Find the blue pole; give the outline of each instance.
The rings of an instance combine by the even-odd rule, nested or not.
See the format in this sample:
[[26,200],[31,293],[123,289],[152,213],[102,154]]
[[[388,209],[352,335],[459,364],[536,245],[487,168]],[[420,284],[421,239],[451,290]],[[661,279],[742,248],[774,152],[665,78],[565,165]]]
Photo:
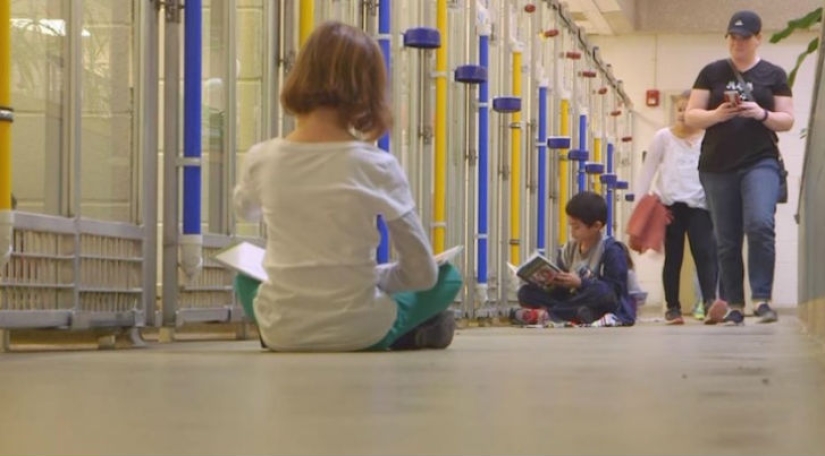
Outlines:
[[[390,35],[391,17],[390,4],[390,0],[379,0],[379,8],[378,41],[383,54],[385,67],[388,77],[390,76],[390,54],[391,50]],[[378,263],[385,263],[389,261],[389,234],[384,220],[379,216],[377,222],[377,227],[381,236],[381,241],[378,248],[377,257]],[[388,153],[390,152],[390,136],[389,132],[379,139],[378,147]]]
[[[488,198],[489,164],[489,109],[488,105],[489,99],[489,86],[487,82],[482,82],[479,89],[479,127],[478,132],[479,156],[478,179],[479,190],[478,197],[478,231],[477,248],[478,252],[477,275],[477,283],[486,285],[488,276]],[[479,35],[479,64],[489,71],[489,35]]]
[[[579,149],[582,151],[587,151],[587,118],[586,114],[581,114],[579,118]],[[585,160],[580,159],[578,162],[578,191],[582,192],[587,190],[587,184],[585,170]]]
[[537,229],[537,248],[540,253],[545,253],[547,195],[547,115],[548,104],[547,102],[548,88],[543,83],[539,88],[538,123],[538,191],[537,220],[538,224]]
[[[606,186],[607,219],[607,223],[606,232],[607,236],[612,236],[614,212],[614,196],[613,184],[609,183]],[[614,145],[608,141],[607,148],[607,174],[613,174],[614,162]]]
[[[201,159],[202,65],[202,0],[187,0],[185,11],[184,74],[184,158]],[[201,168],[199,163],[183,165],[183,234],[201,234]],[[166,189],[175,195],[174,189]]]

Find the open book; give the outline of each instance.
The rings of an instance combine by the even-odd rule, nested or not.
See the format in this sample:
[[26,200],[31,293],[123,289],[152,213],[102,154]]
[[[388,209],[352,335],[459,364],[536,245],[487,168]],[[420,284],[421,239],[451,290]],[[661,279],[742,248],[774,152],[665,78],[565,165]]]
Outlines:
[[246,242],[240,242],[229,247],[219,252],[214,258],[219,263],[235,271],[263,282],[267,280],[268,276],[263,266],[265,249],[256,245]]
[[[263,266],[265,249],[256,245],[246,242],[241,242],[224,249],[213,257],[219,263],[239,273],[249,276],[262,282],[267,280],[267,274]],[[463,250],[463,246],[457,246],[446,250],[434,256],[435,261],[439,265],[452,261]]]
[[549,291],[556,286],[553,281],[557,274],[564,272],[556,263],[537,252],[529,258],[518,268],[508,264],[514,274],[524,281]]
[[463,250],[463,245],[459,245],[448,249],[438,254],[434,254],[434,259],[439,266],[445,263],[453,261],[455,257],[459,255]]

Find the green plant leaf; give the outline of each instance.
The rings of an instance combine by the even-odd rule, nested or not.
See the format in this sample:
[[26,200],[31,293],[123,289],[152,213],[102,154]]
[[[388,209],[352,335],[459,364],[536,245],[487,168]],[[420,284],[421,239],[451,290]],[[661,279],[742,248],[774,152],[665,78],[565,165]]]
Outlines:
[[776,43],[788,37],[796,30],[807,30],[815,24],[822,21],[823,17],[823,8],[819,7],[800,18],[789,21],[786,28],[772,35],[770,39],[770,43]]
[[797,73],[802,64],[807,57],[809,55],[817,51],[819,46],[819,39],[818,37],[811,40],[808,45],[805,51],[798,56],[796,63],[794,67],[789,74],[788,78],[788,82],[789,86],[793,87]]

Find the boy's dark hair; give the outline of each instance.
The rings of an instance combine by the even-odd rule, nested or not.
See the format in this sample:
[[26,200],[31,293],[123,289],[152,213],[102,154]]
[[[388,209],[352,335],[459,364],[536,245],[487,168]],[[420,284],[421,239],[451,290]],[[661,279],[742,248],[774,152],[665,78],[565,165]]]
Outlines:
[[607,205],[605,199],[600,195],[593,192],[585,191],[574,195],[568,202],[565,208],[566,214],[580,220],[588,226],[592,226],[597,222],[601,222],[603,226],[607,223]]

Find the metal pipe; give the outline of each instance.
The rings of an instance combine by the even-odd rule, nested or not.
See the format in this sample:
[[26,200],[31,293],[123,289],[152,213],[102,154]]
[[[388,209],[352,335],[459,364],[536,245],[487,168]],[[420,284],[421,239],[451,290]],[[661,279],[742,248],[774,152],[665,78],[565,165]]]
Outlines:
[[548,82],[545,80],[540,82],[538,94],[538,136],[537,140],[538,152],[538,163],[537,167],[538,175],[538,185],[536,246],[539,253],[546,254],[546,246],[547,202],[548,198],[547,191],[547,112]]
[[[478,186],[477,255],[477,278],[479,300],[486,303],[487,299],[488,267],[488,245],[489,203],[488,198],[489,188],[489,82],[486,81],[480,84],[478,96],[478,153],[479,157],[478,170]],[[489,74],[489,44],[491,29],[488,13],[485,9],[481,15],[478,26],[479,30],[479,63]]]
[[435,134],[435,153],[434,157],[435,173],[435,185],[433,197],[434,204],[433,223],[433,247],[434,253],[441,253],[445,248],[446,220],[446,182],[447,160],[447,58],[448,40],[447,0],[437,0],[436,17],[437,28],[441,37],[441,45],[436,51],[436,71],[435,75],[436,91]]
[[[508,242],[510,247],[510,262],[514,264],[520,264],[521,220],[521,202],[522,146],[521,142],[522,122],[522,116],[520,111],[512,113],[511,133],[510,178],[509,210],[510,214],[510,237]],[[523,44],[515,42],[512,46],[512,85],[513,97],[522,98],[522,76],[521,72],[522,62]]]
[[155,310],[157,295],[158,264],[157,259],[158,233],[158,136],[159,44],[159,36],[158,25],[160,4],[158,0],[150,2],[141,2],[142,30],[143,39],[139,42],[141,63],[143,75],[138,86],[137,98],[142,105],[140,110],[142,118],[140,131],[142,144],[143,186],[141,221],[144,232],[142,255],[144,260],[142,265],[143,309],[145,326],[155,326]]
[[[583,152],[587,150],[587,115],[583,107],[580,111],[581,113],[579,117],[579,149]],[[578,191],[582,192],[587,190],[587,176],[585,172],[585,166],[586,160],[579,158],[577,167],[578,187]]]
[[315,12],[314,14],[315,4],[315,0],[300,0],[299,17],[299,45],[302,47],[314,29]]
[[[559,69],[564,67],[558,63],[560,52],[563,48],[559,28],[559,18],[557,13],[552,9],[552,5],[549,5],[552,18],[552,26],[549,37],[553,38],[553,45],[545,50],[546,62],[553,67],[547,70],[552,77],[550,87],[552,98],[552,102],[548,108],[551,119],[550,130],[554,135],[560,135],[560,115],[561,91],[559,73]],[[558,176],[560,175],[560,157],[559,153],[553,153],[549,159],[547,175],[549,179],[553,178],[553,183],[548,182],[548,190],[551,202],[548,212],[548,219],[552,221],[547,226],[546,246],[555,252],[558,248],[559,234],[562,231],[558,214],[561,206]]]
[[199,273],[203,262],[202,254],[201,215],[201,180],[202,85],[202,0],[186,0],[184,11],[185,21],[184,38],[184,132],[183,189],[183,235],[179,238],[180,248],[180,267],[190,280]]
[[225,134],[223,140],[223,158],[222,165],[223,171],[222,180],[225,190],[221,200],[223,216],[219,228],[221,233],[232,235],[235,231],[235,216],[230,199],[231,191],[236,174],[237,124],[237,89],[238,70],[237,41],[237,0],[225,0],[224,7],[227,20],[226,26],[227,46],[226,56],[228,63],[225,67],[224,77],[227,82],[225,89],[226,115],[223,120]]
[[[82,111],[83,55],[82,36],[83,0],[75,0],[70,6],[67,24],[68,50],[68,69],[67,93],[64,122],[67,140],[67,152],[65,162],[66,170],[72,169],[67,175],[67,189],[65,198],[61,198],[65,209],[64,215],[79,219],[82,211],[81,178],[82,162],[81,158],[82,142]],[[73,264],[74,279],[73,296],[73,312],[82,311],[80,297],[81,269],[80,255],[74,255]],[[80,232],[75,232],[74,244],[78,250],[80,247]]]
[[[470,250],[466,243],[466,228],[474,223],[475,218],[467,219],[468,203],[474,205],[474,199],[471,203],[467,198],[469,189],[466,146],[471,145],[475,154],[475,137],[468,144],[461,134],[449,134],[446,139],[447,147],[447,172],[445,180],[446,226],[452,228],[445,231],[445,248],[460,245],[466,246],[455,262],[470,267],[465,261]],[[467,62],[469,55],[466,35],[472,32],[473,27],[455,26],[466,22],[463,7],[459,8],[456,0],[448,0],[448,28],[451,35],[449,41],[451,45],[448,49],[448,69],[454,70],[447,73],[448,99],[446,118],[448,119],[447,132],[462,132],[469,119],[475,120],[475,112],[464,109],[468,93],[458,88],[462,84],[453,77],[460,62]],[[468,278],[459,298],[466,303],[466,293],[472,280]],[[461,271],[467,270],[464,266]]]
[[[383,54],[385,67],[388,77],[388,81],[392,80],[390,63],[391,59],[391,19],[390,0],[379,0],[378,9],[379,14],[378,21],[378,34],[377,38]],[[379,215],[377,223],[381,237],[381,241],[377,253],[377,261],[380,263],[385,263],[389,261],[390,248],[389,245],[389,234],[385,223]],[[378,140],[378,147],[386,152],[391,152],[390,134],[388,132]]]
[[[297,15],[295,6],[296,0],[287,0],[282,3],[283,7],[281,24],[283,25],[283,48],[282,61],[283,77],[286,77],[294,64],[297,57],[297,53],[298,45],[296,41],[296,31],[295,24]],[[284,136],[294,129],[295,121],[294,117],[283,113],[281,119],[280,135]],[[280,93],[276,93],[277,98]]]
[[[607,236],[612,236],[614,224],[614,206],[615,206],[613,185],[609,183],[606,186],[606,197],[605,197],[607,204],[607,223],[606,232]],[[607,147],[607,156],[606,158],[607,164],[606,168],[608,176],[614,174],[614,145],[612,142],[608,142]]]
[[281,14],[282,0],[277,0],[263,1],[264,27],[264,60],[262,70],[262,122],[264,130],[262,138],[279,137],[279,117],[280,105],[277,100],[280,92],[280,68],[283,57],[280,35],[281,29]]
[[11,198],[11,180],[12,176],[11,141],[12,124],[14,115],[11,103],[11,0],[0,0],[0,270],[4,267],[10,257],[13,245],[13,235],[14,217]]
[[[474,106],[474,85],[470,84],[466,87],[465,106],[465,154],[464,158],[465,182],[465,192],[466,200],[464,216],[465,230],[464,244],[466,249],[464,257],[464,272],[470,274],[475,266],[475,247],[474,243],[476,212],[474,205],[475,201],[477,180],[476,165],[478,157],[475,145],[477,138],[475,125]],[[475,291],[472,286],[466,286],[463,303],[465,310],[465,316],[471,315],[475,306]]]
[[[590,161],[593,163],[602,163],[601,148],[602,150],[602,139],[599,132],[594,132],[593,143],[593,159]],[[597,178],[591,180],[588,184],[588,188],[597,193],[601,194],[602,190],[600,182],[597,176]]]
[[422,97],[418,112],[418,124],[420,128],[419,136],[418,175],[420,182],[418,201],[421,207],[421,215],[422,223],[427,233],[432,235],[433,229],[433,179],[432,175],[433,165],[433,123],[431,114],[433,102],[431,95],[431,68],[429,51],[420,51],[419,81],[419,88],[418,92]]
[[508,302],[509,277],[508,270],[508,259],[507,254],[511,228],[508,223],[508,218],[504,215],[509,213],[510,207],[510,185],[509,187],[511,157],[508,156],[510,149],[507,144],[506,140],[508,135],[509,126],[506,118],[506,114],[502,114],[499,121],[500,125],[499,170],[499,200],[501,208],[499,213],[503,215],[499,217],[499,235],[498,258],[499,262],[498,271],[498,298],[499,310],[505,307]]
[[[558,154],[559,158],[559,175],[558,223],[559,231],[559,244],[562,245],[566,243],[568,234],[567,223],[567,214],[565,208],[566,203],[569,199],[570,177],[570,163],[567,157],[569,149],[561,149]],[[560,126],[559,130],[560,136],[566,137],[570,137],[570,103],[567,98],[563,98],[560,102],[559,122]]]
[[[542,145],[538,138],[541,127],[540,122],[542,115],[539,111],[542,103],[538,98],[540,94],[540,87],[545,79],[542,43],[544,39],[542,30],[543,18],[543,8],[537,8],[528,13],[530,18],[528,35],[530,39],[525,42],[529,45],[530,60],[529,67],[530,86],[529,91],[531,95],[527,98],[529,109],[529,120],[526,124],[527,128],[525,153],[527,154],[525,176],[526,183],[525,187],[529,193],[529,197],[523,206],[524,210],[522,214],[525,228],[521,248],[521,255],[523,257],[536,250],[545,242],[537,240],[539,228],[539,209],[540,199],[547,197],[539,193],[538,180],[541,173],[539,162],[539,152]],[[546,152],[546,142],[544,146]]]
[[180,0],[165,0],[164,61],[164,137],[163,146],[164,150],[163,247],[162,280],[162,325],[166,327],[175,327],[178,293],[178,203],[177,190],[179,181],[178,176],[178,158],[180,143],[179,105],[180,91],[179,87],[180,75]]

